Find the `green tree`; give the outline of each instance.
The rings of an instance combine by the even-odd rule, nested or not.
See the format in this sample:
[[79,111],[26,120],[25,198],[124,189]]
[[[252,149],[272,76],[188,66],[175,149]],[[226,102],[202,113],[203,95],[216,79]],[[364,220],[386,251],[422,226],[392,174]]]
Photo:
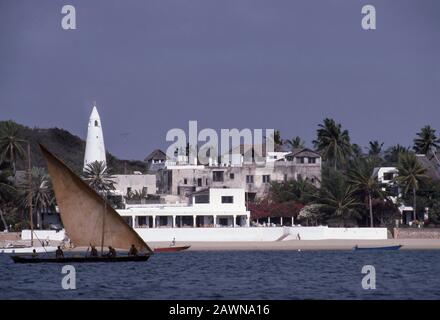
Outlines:
[[347,130],[342,130],[341,125],[336,123],[333,119],[325,118],[323,124],[318,125],[317,135],[317,139],[313,141],[314,146],[321,154],[326,161],[332,161],[334,166],[335,171],[337,169],[338,163],[344,161],[352,152],[349,134]]
[[82,176],[83,180],[92,188],[97,192],[102,195],[107,195],[110,190],[115,190],[114,184],[115,184],[114,178],[111,174],[109,169],[104,162],[100,161],[97,161],[90,163],[86,166]]
[[289,150],[293,151],[294,149],[303,148],[305,147],[305,143],[299,136],[295,136],[297,137],[291,139],[287,139],[283,142],[289,149]]
[[42,214],[50,210],[54,210],[55,202],[55,197],[49,176],[45,169],[40,167],[33,167],[31,170],[31,177],[30,182],[27,175],[19,185],[21,203],[24,208],[29,210],[31,204],[29,201],[31,197],[32,203],[32,207],[36,214],[37,218],[37,227],[41,229],[43,227],[42,222]]
[[336,218],[343,221],[345,225],[348,220],[359,218],[358,207],[362,204],[357,201],[355,194],[356,190],[348,183],[346,177],[340,172],[333,170],[328,170],[324,173],[323,182],[315,203],[323,205],[323,209],[329,212],[331,218]]
[[19,128],[15,122],[10,120],[3,122],[0,128],[0,153],[1,157],[0,160],[8,160],[12,165],[14,176],[16,169],[16,162],[17,158],[23,157],[24,151],[22,145],[25,141],[19,137]]
[[282,182],[272,182],[270,188],[269,193],[269,197],[273,202],[277,203],[281,203],[290,201],[294,201],[299,203],[306,204],[313,200],[313,196],[316,192],[316,187],[308,181],[301,178],[297,180],[293,180]]
[[361,204],[356,197],[356,191],[348,182],[346,177],[340,172],[332,169],[328,169],[323,172],[323,178],[321,188],[315,195],[316,200],[315,203],[322,205],[323,218],[330,219],[337,219],[341,221],[346,225],[346,222],[360,217],[358,210],[358,208]]
[[437,149],[439,146],[440,140],[436,135],[436,130],[431,127],[431,126],[428,125],[424,127],[417,134],[417,138],[414,139],[414,145],[413,147],[414,151],[420,154],[428,154],[432,148],[433,148]]
[[409,148],[399,145],[401,144],[396,145],[389,148],[385,151],[385,158],[386,162],[390,165],[394,165],[398,163],[401,155],[406,154],[409,152]]
[[9,231],[8,225],[5,218],[5,214],[6,208],[10,207],[11,202],[13,202],[16,189],[13,184],[11,179],[12,175],[11,171],[5,163],[0,163],[0,218],[4,226],[4,230]]
[[369,142],[368,153],[368,155],[372,156],[376,156],[380,157],[384,143],[380,143],[378,140],[374,140]]
[[412,191],[413,201],[413,220],[417,220],[417,191],[421,182],[423,180],[428,178],[427,174],[427,169],[422,166],[418,161],[416,156],[410,152],[406,154],[402,154],[399,159],[398,166],[397,164],[398,175],[395,179],[398,184],[403,188],[404,193],[409,193],[407,192]]
[[373,212],[373,198],[378,197],[383,199],[385,195],[382,190],[382,186],[374,176],[373,178],[373,173],[375,165],[375,160],[368,158],[360,158],[352,164],[347,174],[348,178],[348,182],[352,185],[355,191],[359,191],[365,196],[367,200],[370,219],[370,227],[374,227]]

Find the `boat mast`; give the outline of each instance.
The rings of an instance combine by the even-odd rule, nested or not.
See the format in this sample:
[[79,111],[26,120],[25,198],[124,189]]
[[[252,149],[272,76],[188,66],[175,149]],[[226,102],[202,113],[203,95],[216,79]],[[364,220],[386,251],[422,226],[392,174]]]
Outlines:
[[30,142],[28,141],[27,149],[28,157],[28,181],[29,187],[28,194],[29,210],[30,218],[31,238],[31,246],[33,246],[33,224],[32,199],[32,184],[31,167],[30,148]]
[[[103,255],[104,243],[105,224],[106,216],[107,202],[104,196],[104,206],[103,221],[102,227],[101,244],[101,255]],[[104,195],[105,197],[106,192],[104,190]]]

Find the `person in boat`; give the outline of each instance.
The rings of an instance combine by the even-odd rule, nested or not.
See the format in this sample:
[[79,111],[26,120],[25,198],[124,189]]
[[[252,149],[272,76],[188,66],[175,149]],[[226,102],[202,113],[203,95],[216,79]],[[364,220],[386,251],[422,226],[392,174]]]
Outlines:
[[36,249],[33,249],[32,256],[32,258],[37,258],[38,256],[37,251],[36,253]]
[[174,247],[176,243],[175,238],[176,237],[174,237],[170,245],[170,247]]
[[90,254],[91,257],[98,257],[98,252],[95,246],[91,245],[91,249]]
[[111,258],[115,258],[116,256],[116,250],[111,246],[108,247],[109,251],[105,256]]
[[132,244],[130,250],[129,248],[128,256],[138,256],[138,251],[134,244]]
[[60,246],[59,245],[55,253],[56,260],[57,259],[64,258],[64,254]]

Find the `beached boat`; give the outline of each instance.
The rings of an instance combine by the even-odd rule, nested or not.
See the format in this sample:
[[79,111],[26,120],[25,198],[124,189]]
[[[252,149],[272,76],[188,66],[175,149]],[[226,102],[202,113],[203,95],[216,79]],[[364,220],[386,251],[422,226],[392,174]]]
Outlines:
[[[57,259],[53,257],[12,256],[13,261],[17,263],[36,263],[93,262],[116,262],[139,261],[147,261],[153,251],[143,240],[108,203],[106,199],[101,196],[79,177],[59,159],[47,150],[44,146],[40,145],[41,150],[46,162],[53,186],[56,200],[60,210],[60,216],[63,224],[73,246],[78,247],[101,246],[101,257],[80,257],[74,256]],[[139,250],[139,256],[128,256],[106,257],[102,255],[104,248],[110,247],[127,250],[133,245]]]
[[360,247],[356,245],[353,249],[355,251],[368,251],[385,250],[398,250],[403,246],[401,245],[386,246],[376,247]]
[[186,250],[191,247],[189,246],[191,245],[188,245],[184,246],[174,246],[164,247],[154,248],[154,252],[156,253],[163,252],[176,252]]

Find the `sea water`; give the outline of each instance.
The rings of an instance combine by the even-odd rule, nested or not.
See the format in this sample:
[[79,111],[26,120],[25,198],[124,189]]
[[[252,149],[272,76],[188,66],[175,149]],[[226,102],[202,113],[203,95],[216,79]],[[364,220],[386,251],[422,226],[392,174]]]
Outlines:
[[[251,251],[189,252],[155,254],[147,262],[111,263],[93,263],[73,264],[75,271],[75,290],[63,290],[62,281],[66,274],[61,273],[63,264],[14,264],[8,255],[0,255],[0,299],[440,299],[440,251],[427,250],[411,251],[394,251],[358,252],[348,251]],[[367,275],[362,273],[362,268],[366,265],[373,266],[375,271],[375,289],[363,289],[362,280]]]

